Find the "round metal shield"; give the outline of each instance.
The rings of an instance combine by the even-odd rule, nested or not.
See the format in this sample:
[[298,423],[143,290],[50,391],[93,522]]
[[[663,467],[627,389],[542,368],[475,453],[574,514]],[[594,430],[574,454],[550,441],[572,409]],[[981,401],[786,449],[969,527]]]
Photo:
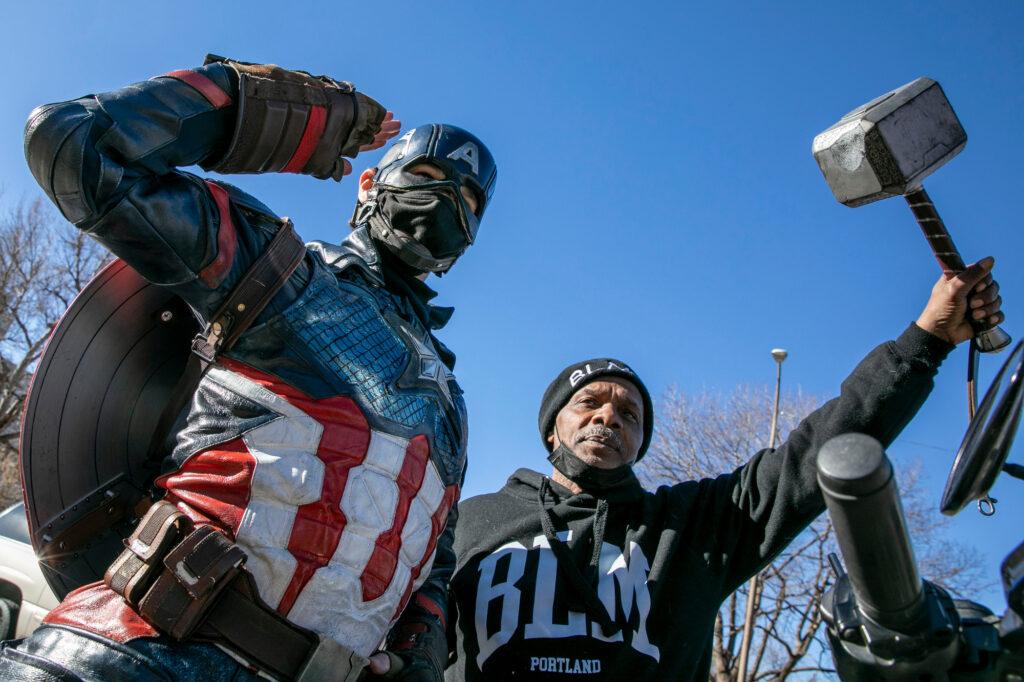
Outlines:
[[161,463],[149,457],[151,442],[161,416],[187,363],[191,340],[200,326],[185,303],[171,292],[147,282],[121,259],[103,268],[79,294],[54,329],[39,362],[26,401],[21,434],[21,468],[32,543],[48,583],[59,598],[78,586],[98,580],[123,547],[121,540],[130,533],[139,513],[148,505],[148,492]]
[[956,515],[969,501],[984,499],[1005,463],[1019,425],[1024,404],[1024,340],[1013,350],[996,376],[972,419],[948,477],[940,506],[943,514]]

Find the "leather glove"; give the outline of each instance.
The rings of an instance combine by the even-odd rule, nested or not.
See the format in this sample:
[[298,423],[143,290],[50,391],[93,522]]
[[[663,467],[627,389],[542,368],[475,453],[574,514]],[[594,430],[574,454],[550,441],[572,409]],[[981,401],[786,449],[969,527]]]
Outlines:
[[385,108],[368,96],[357,92],[351,83],[300,71],[288,70],[272,64],[251,64],[208,54],[205,63],[220,62],[235,70],[239,77],[238,112],[234,136],[226,153],[219,159],[203,164],[204,169],[225,173],[291,172],[338,180],[346,173],[346,164],[342,157],[355,157],[361,146],[371,143],[379,130],[386,114]]
[[448,657],[448,645],[446,635],[437,617],[415,615],[399,621],[392,629],[387,639],[385,653],[389,659],[390,667],[387,673],[376,675],[367,670],[361,679],[366,681],[375,680],[399,680],[405,682],[443,682],[443,673]]

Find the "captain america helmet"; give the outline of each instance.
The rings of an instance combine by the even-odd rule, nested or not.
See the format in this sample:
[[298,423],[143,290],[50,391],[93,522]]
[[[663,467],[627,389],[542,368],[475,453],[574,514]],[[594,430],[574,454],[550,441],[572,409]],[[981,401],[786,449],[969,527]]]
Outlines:
[[[497,169],[491,152],[478,138],[462,128],[447,124],[425,124],[409,130],[396,141],[385,154],[376,170],[373,185],[364,204],[357,205],[352,224],[367,223],[372,237],[383,243],[405,263],[418,271],[444,274],[476,239],[480,220],[490,201],[496,182]],[[431,166],[437,173],[423,173],[423,164]],[[473,199],[468,201],[463,192],[468,192]]]
[[[407,131],[391,146],[378,165],[375,181],[378,188],[416,186],[420,188],[435,187],[445,184],[451,185],[457,192],[460,185],[467,186],[475,195],[477,202],[476,212],[467,211],[474,219],[470,228],[471,241],[475,238],[479,222],[493,194],[497,175],[496,163],[489,149],[476,136],[462,128],[449,124],[434,123],[418,126]],[[420,163],[428,163],[437,167],[445,174],[445,180],[438,181],[411,174],[407,170]]]

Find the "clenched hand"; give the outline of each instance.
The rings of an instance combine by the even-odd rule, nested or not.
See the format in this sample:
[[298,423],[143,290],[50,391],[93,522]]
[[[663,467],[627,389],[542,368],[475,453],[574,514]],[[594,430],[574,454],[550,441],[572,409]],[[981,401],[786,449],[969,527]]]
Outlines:
[[958,344],[973,337],[974,332],[969,320],[984,321],[991,325],[1001,324],[1005,318],[1001,308],[1002,299],[999,295],[999,286],[991,274],[995,262],[993,257],[986,257],[952,277],[941,276],[934,286],[929,301],[916,322],[919,327],[952,344]]

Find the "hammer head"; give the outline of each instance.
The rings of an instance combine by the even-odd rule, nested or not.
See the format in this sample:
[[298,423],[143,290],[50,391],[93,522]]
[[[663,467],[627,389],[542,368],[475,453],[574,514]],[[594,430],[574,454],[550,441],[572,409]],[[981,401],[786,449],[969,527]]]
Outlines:
[[966,133],[938,83],[923,76],[858,108],[813,139],[812,152],[837,200],[848,206],[855,207],[888,197],[902,195],[917,187],[924,178],[958,153],[966,143]]

